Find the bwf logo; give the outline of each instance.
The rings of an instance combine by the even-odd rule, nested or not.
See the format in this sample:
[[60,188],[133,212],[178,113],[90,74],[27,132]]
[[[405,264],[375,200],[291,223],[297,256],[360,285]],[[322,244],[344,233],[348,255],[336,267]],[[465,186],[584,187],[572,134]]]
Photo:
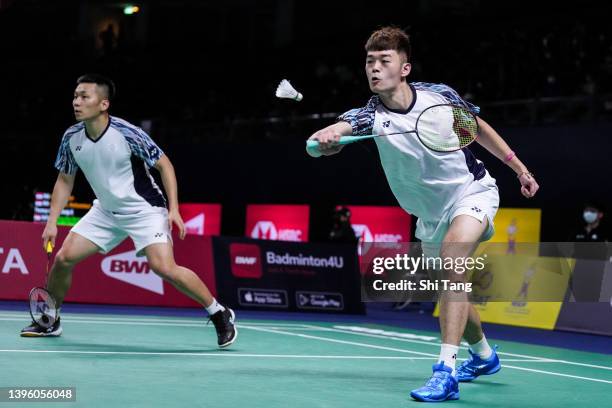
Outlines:
[[135,250],[103,258],[101,264],[101,268],[104,274],[110,277],[150,291],[162,295],[164,294],[163,282],[161,278],[150,270],[148,263],[144,257],[136,257],[136,252]]
[[235,277],[242,278],[253,278],[258,279],[262,277],[261,253],[258,245],[252,244],[232,243],[229,247],[231,268],[232,273]]

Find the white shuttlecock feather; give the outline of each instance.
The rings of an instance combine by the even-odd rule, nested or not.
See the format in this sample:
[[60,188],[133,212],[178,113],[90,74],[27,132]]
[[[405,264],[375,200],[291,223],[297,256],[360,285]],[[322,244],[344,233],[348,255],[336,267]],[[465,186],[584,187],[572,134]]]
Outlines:
[[288,80],[283,79],[278,86],[276,90],[276,97],[281,98],[291,99],[299,102],[303,99],[303,95],[299,92],[292,86]]

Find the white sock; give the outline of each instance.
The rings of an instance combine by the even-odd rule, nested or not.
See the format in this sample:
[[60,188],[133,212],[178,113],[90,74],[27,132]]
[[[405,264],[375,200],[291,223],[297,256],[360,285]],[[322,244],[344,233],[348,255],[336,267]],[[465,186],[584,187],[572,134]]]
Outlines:
[[205,308],[209,315],[213,315],[219,311],[224,311],[225,307],[218,303],[216,299],[214,297],[213,300],[211,304]]
[[440,354],[438,359],[438,363],[443,361],[445,366],[449,367],[453,370],[452,373],[453,376],[456,376],[456,363],[457,355],[459,350],[459,346],[448,344],[442,343]]
[[492,348],[490,346],[487,341],[485,336],[483,334],[483,338],[478,342],[474,344],[470,344],[470,349],[481,358],[486,359],[490,358],[493,352]]

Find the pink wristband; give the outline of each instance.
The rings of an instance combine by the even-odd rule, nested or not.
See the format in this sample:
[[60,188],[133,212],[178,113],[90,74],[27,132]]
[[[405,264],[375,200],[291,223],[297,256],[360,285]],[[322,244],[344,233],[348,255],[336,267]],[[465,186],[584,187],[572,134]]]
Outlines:
[[514,158],[515,154],[512,150],[506,157],[504,161],[504,162],[508,162],[509,161],[513,158]]

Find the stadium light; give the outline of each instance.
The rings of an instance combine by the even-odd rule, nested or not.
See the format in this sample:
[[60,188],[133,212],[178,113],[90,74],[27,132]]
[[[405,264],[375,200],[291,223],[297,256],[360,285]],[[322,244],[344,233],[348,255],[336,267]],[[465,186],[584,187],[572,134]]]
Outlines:
[[125,6],[123,11],[125,15],[130,15],[138,13],[140,9],[139,6],[127,5],[129,6]]

